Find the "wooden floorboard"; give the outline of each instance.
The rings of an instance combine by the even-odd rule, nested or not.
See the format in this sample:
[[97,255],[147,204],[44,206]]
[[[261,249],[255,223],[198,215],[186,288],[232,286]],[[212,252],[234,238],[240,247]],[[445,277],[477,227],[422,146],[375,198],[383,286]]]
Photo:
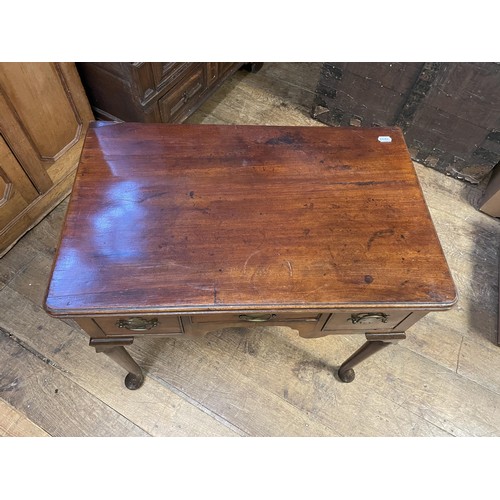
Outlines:
[[22,413],[52,436],[67,436],[74,437],[95,436],[99,437],[116,436],[147,436],[148,434],[135,424],[124,417],[67,377],[63,369],[2,328],[0,332],[0,366],[2,366],[2,381],[0,387],[0,395],[2,399]]
[[0,399],[0,437],[47,437],[50,435],[30,420],[22,413],[5,402],[4,400]]
[[[498,273],[500,222],[476,210],[485,184],[472,186],[415,163],[429,209],[461,297],[455,309],[445,313],[432,313],[408,330],[408,339],[373,356],[357,369],[355,382],[343,385],[336,377],[337,366],[363,342],[362,336],[333,336],[309,340],[286,328],[263,328],[214,332],[202,339],[137,339],[130,351],[145,368],[146,382],[139,391],[128,391],[123,384],[123,370],[88,346],[88,337],[72,322],[53,319],[41,308],[55,250],[67,204],[67,199],[16,244],[0,261],[0,436],[423,436],[500,436],[500,347],[496,345],[498,306]],[[318,63],[267,63],[256,75],[238,71],[188,121],[192,123],[222,123],[324,126],[310,117],[315,85],[320,67]]]
[[[181,340],[162,342],[151,340],[136,343],[130,351],[155,376],[187,393],[253,436],[387,436],[406,435],[448,435],[442,429],[371,390],[367,391],[363,383],[347,385],[338,381],[335,372],[343,358],[352,352],[353,344],[341,338],[330,338],[326,350],[319,356],[304,349],[304,344],[315,344],[316,340],[299,339],[297,333],[285,328],[260,328],[253,330],[225,330],[195,341]],[[193,359],[197,360],[195,369],[192,364]],[[369,369],[365,376],[370,377]]]
[[[0,321],[0,327],[28,346],[56,372],[61,373],[67,381],[93,397],[92,404],[98,407],[104,405],[115,410],[119,415],[136,424],[148,434],[158,436],[225,436],[240,435],[230,423],[222,423],[189,402],[149,378],[140,391],[128,391],[122,382],[126,373],[102,354],[97,354],[88,345],[88,336],[63,322],[50,317],[42,309],[7,286],[2,291],[2,305],[7,311]],[[100,432],[101,425],[98,419],[87,423],[93,426],[93,432]],[[113,429],[107,428],[108,435],[113,435]],[[123,435],[121,428],[118,435]]]

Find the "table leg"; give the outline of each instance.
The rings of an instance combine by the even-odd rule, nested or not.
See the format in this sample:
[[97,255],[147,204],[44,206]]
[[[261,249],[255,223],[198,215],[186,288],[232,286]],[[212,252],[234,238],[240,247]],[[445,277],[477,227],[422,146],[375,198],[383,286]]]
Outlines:
[[381,333],[371,334],[367,333],[366,336],[367,341],[352,355],[341,365],[338,371],[338,375],[341,381],[348,383],[353,381],[355,377],[354,366],[355,366],[363,361],[373,354],[393,343],[398,340],[406,339],[405,333]]
[[[141,387],[144,382],[144,376],[142,371],[138,364],[132,358],[123,345],[117,345],[117,341],[107,341],[104,339],[91,339],[90,345],[95,347],[97,353],[101,352],[105,354],[123,368],[129,372],[125,378],[125,386],[131,390],[135,390]],[[128,342],[129,345],[132,342]]]

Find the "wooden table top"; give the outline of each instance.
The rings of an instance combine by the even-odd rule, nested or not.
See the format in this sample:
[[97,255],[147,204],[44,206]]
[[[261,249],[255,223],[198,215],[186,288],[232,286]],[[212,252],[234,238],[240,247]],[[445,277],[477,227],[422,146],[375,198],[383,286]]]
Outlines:
[[375,307],[401,307],[432,310],[450,308],[456,300],[456,291],[400,129],[394,128],[273,127],[261,126],[141,124],[95,122],[88,131],[66,217],[46,302],[47,311],[56,316],[111,314],[115,312],[194,312],[216,310],[321,309],[355,309]]

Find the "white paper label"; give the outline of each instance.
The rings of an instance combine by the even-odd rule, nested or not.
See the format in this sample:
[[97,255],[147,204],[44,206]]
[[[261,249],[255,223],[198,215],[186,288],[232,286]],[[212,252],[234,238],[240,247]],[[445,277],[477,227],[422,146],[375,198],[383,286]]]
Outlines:
[[384,143],[388,143],[392,142],[392,138],[389,136],[379,136],[378,139],[378,141]]

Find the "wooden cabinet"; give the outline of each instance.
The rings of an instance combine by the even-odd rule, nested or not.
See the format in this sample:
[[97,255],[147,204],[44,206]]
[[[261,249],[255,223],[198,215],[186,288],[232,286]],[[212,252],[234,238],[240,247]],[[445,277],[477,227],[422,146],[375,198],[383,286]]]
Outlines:
[[18,162],[10,150],[4,139],[0,136],[0,218],[0,227],[5,228],[14,218],[20,214],[38,197],[38,193]]
[[84,137],[88,124],[93,118],[90,107],[75,67],[73,63],[0,63],[0,257],[4,254],[16,241],[40,220],[70,192]]
[[241,67],[243,63],[221,62],[198,63],[162,62],[119,63],[98,63],[87,62],[76,64],[96,118],[107,120],[120,121],[178,123],[183,121],[199,107],[225,80]]

